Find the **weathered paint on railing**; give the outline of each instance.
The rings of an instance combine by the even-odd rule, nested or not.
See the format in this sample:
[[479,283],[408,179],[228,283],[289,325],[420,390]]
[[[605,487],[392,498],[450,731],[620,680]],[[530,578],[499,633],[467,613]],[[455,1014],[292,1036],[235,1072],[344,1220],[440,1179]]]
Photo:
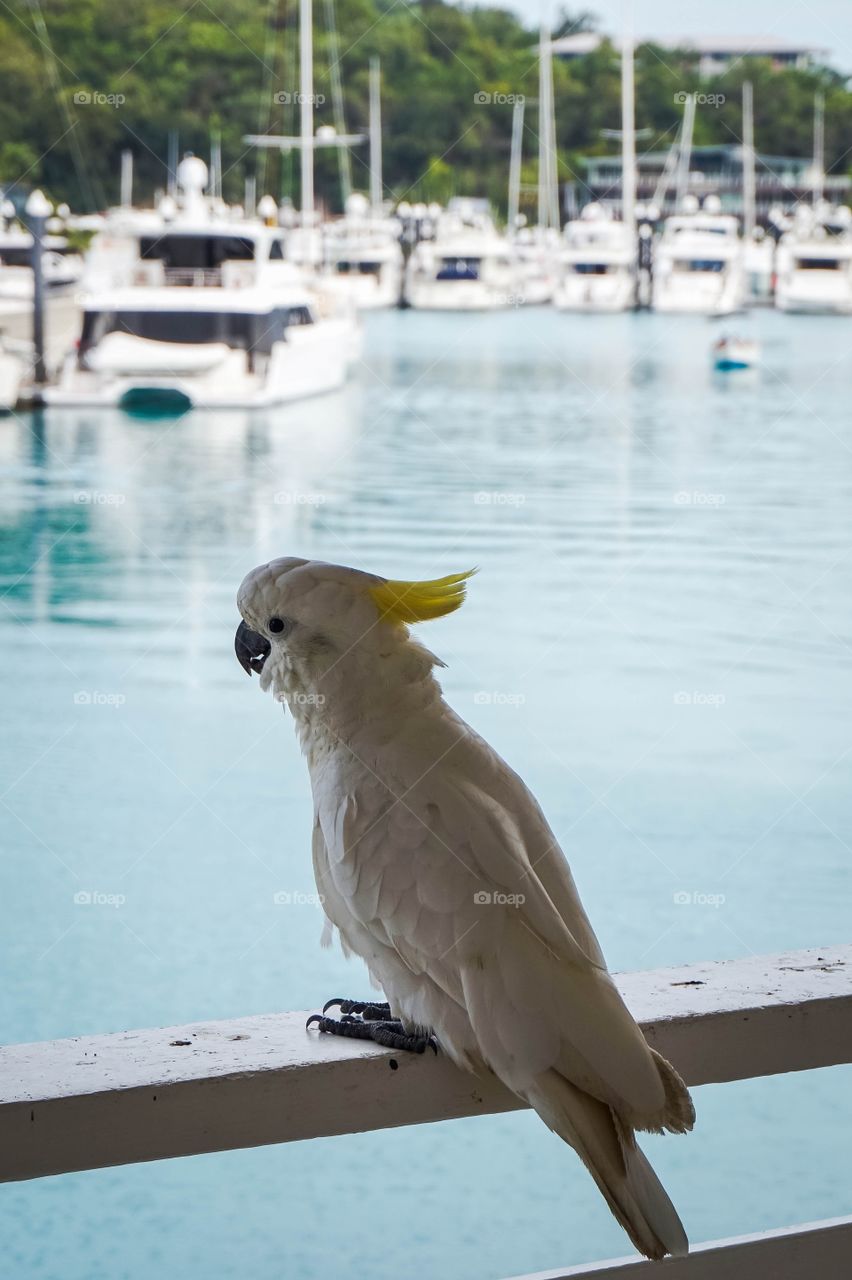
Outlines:
[[629,1258],[530,1274],[513,1280],[653,1280],[742,1280],[848,1280],[852,1273],[852,1218],[834,1219],[694,1246],[687,1257],[655,1263]]
[[[492,1079],[480,1080],[459,1072],[443,1056],[395,1054],[370,1045],[305,1032],[305,1013],[284,1013],[0,1048],[0,1180],[8,1181],[78,1170],[496,1112],[517,1108],[518,1100]],[[690,1084],[717,1082],[838,1064],[852,1060],[852,946],[620,975],[617,983],[652,1044],[672,1060]]]

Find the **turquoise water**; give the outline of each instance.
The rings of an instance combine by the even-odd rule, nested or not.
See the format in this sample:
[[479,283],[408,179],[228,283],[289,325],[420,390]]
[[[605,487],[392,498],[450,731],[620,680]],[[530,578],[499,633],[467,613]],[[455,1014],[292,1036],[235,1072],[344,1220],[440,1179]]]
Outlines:
[[[586,319],[535,311],[478,316],[374,315],[356,382],[339,395],[263,414],[190,415],[172,424],[81,410],[0,420],[0,593],[3,804],[0,808],[0,1040],[11,1042],[315,1006],[331,994],[365,990],[360,968],[319,947],[321,918],[312,904],[276,905],[275,894],[311,894],[309,788],[288,720],[241,672],[232,653],[235,590],[246,569],[276,554],[313,555],[407,578],[481,566],[464,610],[421,633],[448,664],[443,684],[453,704],[526,776],[562,840],[612,968],[631,969],[849,941],[852,431],[852,331],[845,320],[758,314],[738,324],[763,338],[763,367],[743,374],[713,375],[708,354],[716,329],[705,321],[643,315]],[[81,1174],[0,1188],[4,1275],[23,1280],[271,1277],[387,1280],[413,1268],[451,1280],[484,1280],[628,1251],[579,1162],[530,1114],[520,1114]],[[852,1211],[847,1159],[852,1073],[841,1069],[697,1090],[696,1134],[646,1143],[696,1241]]]

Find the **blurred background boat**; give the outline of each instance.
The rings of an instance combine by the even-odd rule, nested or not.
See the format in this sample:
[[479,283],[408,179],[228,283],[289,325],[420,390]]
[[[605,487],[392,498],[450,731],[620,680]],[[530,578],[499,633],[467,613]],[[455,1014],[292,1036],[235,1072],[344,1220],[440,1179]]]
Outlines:
[[359,332],[351,311],[334,311],[285,255],[285,232],[259,219],[239,215],[204,194],[210,176],[204,162],[190,154],[180,163],[177,176],[178,198],[164,197],[155,211],[118,209],[94,239],[84,278],[83,321],[79,342],[66,358],[56,384],[44,392],[47,404],[163,408],[267,406],[329,391],[341,385],[358,350]]

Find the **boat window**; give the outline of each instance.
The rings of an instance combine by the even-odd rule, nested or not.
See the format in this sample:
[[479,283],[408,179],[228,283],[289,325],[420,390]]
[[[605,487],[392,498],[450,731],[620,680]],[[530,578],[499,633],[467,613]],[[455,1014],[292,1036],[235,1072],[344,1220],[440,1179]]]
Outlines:
[[688,259],[690,260],[675,261],[674,266],[676,270],[689,272],[720,273],[724,271],[726,263],[722,260],[708,259]]
[[158,237],[140,237],[140,255],[143,260],[162,260],[166,268],[198,270],[219,268],[224,261],[254,261],[254,244],[251,239],[237,236],[213,235],[184,235],[167,233]]
[[89,349],[110,333],[118,332],[153,341],[188,344],[227,343],[230,347],[269,354],[274,343],[283,339],[287,327],[314,323],[308,306],[280,307],[261,314],[194,311],[189,312],[168,310],[146,311],[117,310],[113,311],[87,311],[84,317],[81,350]]
[[0,251],[0,264],[11,267],[31,267],[31,246],[18,248],[5,248]]
[[578,262],[573,265],[573,269],[575,273],[585,275],[605,275],[608,271],[608,266],[604,263]]
[[440,281],[455,280],[478,280],[481,263],[481,259],[471,258],[443,258],[436,279]]
[[381,269],[381,263],[361,260],[346,260],[342,259],[337,261],[336,266],[336,270],[338,274],[349,274],[372,275],[379,276]]
[[274,239],[271,243],[269,257],[270,261],[279,261],[284,259],[284,243],[282,239]]
[[310,310],[307,306],[298,306],[289,308],[289,317],[288,322],[289,326],[294,327],[308,325],[314,323],[314,318]]
[[797,268],[803,270],[840,270],[842,265],[840,261],[836,259],[820,258],[798,258],[796,262]]

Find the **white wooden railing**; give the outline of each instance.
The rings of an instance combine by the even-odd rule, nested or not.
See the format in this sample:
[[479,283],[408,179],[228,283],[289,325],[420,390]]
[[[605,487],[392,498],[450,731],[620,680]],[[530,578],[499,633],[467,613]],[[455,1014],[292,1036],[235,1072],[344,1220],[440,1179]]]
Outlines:
[[[0,1048],[0,1181],[18,1180],[87,1169],[506,1111],[521,1104],[497,1082],[464,1075],[441,1056],[397,1054],[370,1044],[307,1033],[303,1011]],[[690,1085],[722,1082],[852,1062],[852,946],[620,975],[618,985],[652,1045],[670,1058]],[[852,1275],[852,1217],[699,1246],[686,1259],[654,1264],[625,1260],[544,1273],[526,1280],[603,1276],[605,1280],[637,1280],[652,1273],[667,1280],[848,1280]]]

